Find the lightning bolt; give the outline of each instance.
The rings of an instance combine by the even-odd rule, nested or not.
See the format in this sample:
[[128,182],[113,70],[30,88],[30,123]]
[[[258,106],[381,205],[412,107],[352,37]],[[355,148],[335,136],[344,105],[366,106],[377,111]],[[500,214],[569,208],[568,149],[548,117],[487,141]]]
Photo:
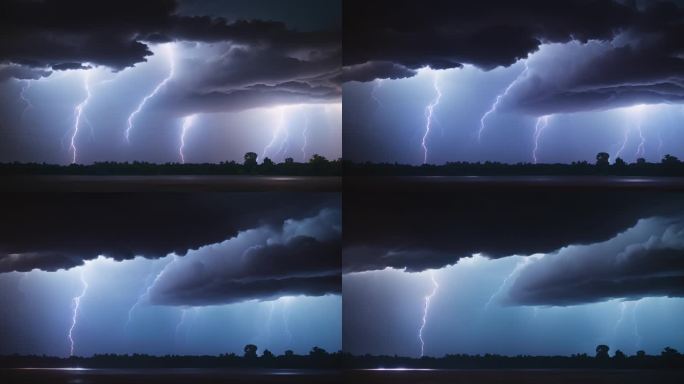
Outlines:
[[620,156],[621,154],[625,149],[628,142],[631,131],[628,127],[627,129],[624,130],[624,137],[620,147],[617,152],[616,151],[615,158],[621,157]]
[[89,100],[91,96],[90,86],[89,79],[90,75],[90,71],[86,71],[84,75],[84,88],[86,92],[86,97],[75,107],[74,114],[75,115],[74,124],[70,141],[70,150],[72,153],[72,164],[76,163],[77,159],[77,153],[76,140],[81,122],[81,119],[85,117],[83,117],[83,111]]
[[495,113],[502,99],[506,97],[514,85],[522,78],[527,74],[529,69],[526,61],[524,61],[524,70],[504,89],[503,93],[499,94],[492,105],[489,110],[487,110],[480,120],[480,126],[478,132],[478,143],[480,143],[482,135],[485,129],[485,121],[491,114]]
[[135,118],[142,110],[148,101],[152,98],[173,78],[175,71],[174,49],[172,43],[168,43],[164,45],[164,49],[169,60],[169,73],[152,91],[152,92],[145,96],[137,107],[129,116],[127,120],[127,127],[125,131],[125,139],[127,143],[130,143],[130,135],[133,128],[133,122]]
[[176,325],[175,332],[175,337],[176,343],[178,343],[179,335],[181,328],[185,322],[186,321],[188,309],[186,308],[182,308],[181,311],[181,315],[178,324]]
[[428,156],[427,139],[431,130],[434,108],[438,105],[441,98],[442,94],[439,88],[438,79],[437,73],[434,74],[433,81],[433,85],[435,92],[435,97],[427,107],[426,105],[425,111],[426,123],[425,132],[422,139],[422,145],[424,152],[424,159],[423,164],[426,164]]
[[546,115],[538,118],[535,126],[534,137],[534,145],[532,155],[534,164],[537,164],[538,160],[537,157],[537,153],[539,146],[539,142],[541,135],[546,127],[548,126],[549,119],[550,115]]
[[305,119],[304,128],[302,132],[303,139],[303,143],[301,148],[302,156],[302,162],[306,162],[307,158],[306,155],[306,151],[308,144],[308,138],[310,125],[309,116],[305,114]]
[[32,103],[30,101],[26,96],[26,92],[31,88],[32,82],[31,80],[25,80],[24,84],[21,89],[19,95],[20,99],[24,102],[25,106],[20,116],[20,120],[23,121],[25,113],[30,109],[34,107]]
[[189,115],[184,118],[182,125],[182,129],[180,139],[179,153],[182,164],[185,164],[184,148],[185,146],[185,137],[188,131],[192,125],[196,115]]
[[643,134],[642,128],[641,121],[638,121],[636,127],[640,140],[640,142],[638,146],[637,145],[637,150],[635,154],[635,158],[637,158],[644,157],[645,153],[645,144],[646,140]]
[[420,358],[424,356],[424,347],[425,345],[423,337],[423,332],[427,322],[427,318],[430,304],[431,300],[437,292],[439,286],[435,278],[433,270],[430,273],[430,277],[433,285],[433,289],[429,295],[425,296],[424,303],[423,313],[421,325],[419,329],[418,336],[421,346]]
[[642,338],[639,331],[638,323],[636,313],[637,313],[637,309],[640,303],[641,303],[641,298],[634,303],[632,314],[633,325],[633,329],[636,340],[635,339],[635,344],[636,348],[639,348]]
[[664,142],[662,136],[662,132],[660,131],[658,131],[658,146],[657,150],[659,158],[659,160],[663,158],[663,151],[662,153]]
[[284,158],[287,153],[287,149],[289,149],[290,131],[289,127],[285,126],[284,128],[285,136],[278,151],[275,155],[277,157]]
[[373,84],[370,95],[371,97],[374,101],[375,102],[378,109],[381,107],[381,103],[379,99],[378,100],[377,92],[382,85],[383,83],[383,79],[376,79]]
[[523,259],[517,263],[511,273],[506,276],[496,291],[492,294],[488,300],[485,305],[485,311],[488,309],[495,297],[498,297],[503,291],[507,284],[509,280],[517,276],[522,269],[529,263],[533,256],[530,256]]
[[72,321],[71,326],[68,332],[68,337],[70,344],[70,352],[69,356],[73,356],[74,352],[75,342],[73,338],[73,332],[76,327],[80,306],[80,302],[87,292],[88,286],[87,282],[86,282],[83,269],[81,269],[80,274],[80,278],[82,285],[82,290],[80,294],[72,299],[73,312],[72,317]]
[[276,125],[276,129],[273,131],[273,135],[271,141],[265,146],[261,156],[262,162],[266,157],[267,153],[271,150],[277,141],[280,136],[283,129],[285,125],[285,108],[281,106],[277,108],[278,118]]
[[152,275],[152,273],[149,274],[146,279],[146,288],[131,307],[128,312],[127,321],[124,327],[127,329],[132,321],[134,311],[143,301],[144,299],[149,297],[149,293],[152,287],[159,279],[163,274],[165,269],[162,269],[155,277],[150,283],[150,278]]
[[290,298],[288,297],[283,297],[282,300],[283,300],[283,304],[281,314],[282,312],[282,318],[284,326],[285,333],[287,337],[288,341],[288,345],[291,344],[292,340],[292,335],[289,324],[289,315],[290,313],[289,308]]
[[617,321],[616,322],[613,330],[613,334],[616,336],[618,332],[619,326],[624,322],[625,314],[627,307],[627,303],[623,300],[620,304],[620,314]]

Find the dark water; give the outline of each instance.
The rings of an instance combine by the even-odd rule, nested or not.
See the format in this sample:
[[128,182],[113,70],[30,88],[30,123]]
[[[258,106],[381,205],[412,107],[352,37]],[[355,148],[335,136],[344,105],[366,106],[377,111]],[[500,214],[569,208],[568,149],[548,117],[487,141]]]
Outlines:
[[110,193],[123,192],[242,192],[265,191],[284,191],[335,192],[341,189],[342,180],[338,177],[284,176],[204,176],[168,176],[164,175],[156,176],[107,176],[51,175],[43,176],[3,176],[0,180],[3,186],[3,190],[9,192],[106,192]]
[[407,370],[393,371],[360,370],[345,373],[346,382],[357,384],[371,383],[376,384],[440,384],[444,383],[455,384],[509,384],[591,384],[595,383],[608,384],[625,384],[662,383],[667,384],[684,383],[684,371],[613,370]]
[[336,383],[343,383],[343,376],[339,371],[316,370],[293,370],[289,369],[277,370],[219,369],[82,369],[64,368],[62,369],[8,369],[0,370],[0,381],[4,384],[17,383],[92,384],[128,383],[132,384],[145,383],[189,384],[202,383]]
[[620,189],[632,190],[637,189],[684,190],[684,177],[633,177],[611,176],[399,176],[377,177],[353,176],[344,178],[344,187],[351,190],[380,189],[390,188],[405,191],[416,190],[439,191],[460,190],[474,188],[503,188],[510,189],[543,188]]

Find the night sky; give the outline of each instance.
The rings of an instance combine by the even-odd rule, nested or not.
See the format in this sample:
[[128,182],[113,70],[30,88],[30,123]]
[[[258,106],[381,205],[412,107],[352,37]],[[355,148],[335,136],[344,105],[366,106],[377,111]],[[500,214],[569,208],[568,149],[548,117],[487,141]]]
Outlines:
[[408,2],[379,1],[371,3],[351,0],[343,3],[345,15],[356,15],[344,18],[344,146],[345,158],[357,161],[396,162],[415,164],[455,161],[548,162],[594,161],[596,153],[603,151],[630,162],[640,158],[659,162],[665,154],[683,157],[681,123],[684,119],[684,65],[682,39],[684,28],[684,4],[680,1],[567,1],[561,3],[542,1],[485,1],[471,2],[431,1],[419,8]]
[[[306,355],[314,345],[332,351],[417,357],[450,354],[593,354],[598,343],[629,353],[657,354],[667,345],[684,351],[684,194],[645,180],[571,178],[563,185],[552,178],[344,178],[343,193],[319,193],[305,178],[270,178],[265,185],[297,185],[297,192],[187,192],[92,192],[0,191],[0,305],[0,354],[88,355],[99,353],[197,354],[241,353],[247,343],[280,355],[287,350]],[[0,4],[0,162],[90,163],[104,161],[200,163],[242,162],[245,152],[257,152],[259,159],[308,161],[315,153],[333,159],[414,164],[489,161],[535,163],[594,161],[598,152],[609,152],[611,159],[659,161],[667,154],[684,158],[684,0],[472,1],[324,0],[152,0],[148,1],[10,0]],[[104,178],[101,185],[126,186],[126,178]],[[172,190],[174,176],[161,180]]]
[[341,349],[341,280],[340,275],[341,215],[339,194],[305,192],[291,193],[249,192],[243,193],[23,194],[3,194],[2,207],[5,217],[0,226],[0,303],[11,311],[0,319],[0,353],[46,354],[61,356],[101,353],[200,354],[241,353],[244,345],[252,343],[278,354],[290,349],[304,355],[315,345],[332,352]]
[[684,349],[684,332],[679,324],[684,314],[684,266],[682,255],[684,248],[684,196],[679,192],[647,188],[580,185],[547,186],[541,181],[524,185],[526,179],[482,185],[465,179],[456,184],[438,177],[419,180],[411,189],[410,182],[374,182],[374,188],[360,188],[355,180],[346,181],[344,199],[343,294],[343,346],[346,352],[421,357],[420,328],[425,356],[486,353],[546,355],[584,353],[592,355],[597,344],[605,344],[633,355],[639,349],[655,355],[666,346]]
[[0,8],[0,111],[0,161],[33,161],[65,164],[104,161],[197,162],[241,161],[245,152],[252,151],[279,162],[290,156],[297,161],[307,160],[315,153],[334,159],[341,157],[341,89],[339,81],[341,58],[341,6],[339,1],[294,0],[285,5],[278,1],[175,1],[171,0],[94,2],[81,0],[61,1],[7,1]]

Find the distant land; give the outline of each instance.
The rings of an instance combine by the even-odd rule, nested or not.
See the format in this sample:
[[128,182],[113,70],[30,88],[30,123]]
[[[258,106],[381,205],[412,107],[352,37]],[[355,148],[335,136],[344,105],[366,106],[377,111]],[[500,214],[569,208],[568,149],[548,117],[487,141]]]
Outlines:
[[564,163],[548,164],[518,163],[514,164],[495,162],[448,162],[442,165],[427,164],[419,165],[414,165],[394,163],[356,163],[349,161],[344,161],[343,167],[345,176],[566,176],[602,175],[611,176],[684,176],[684,163],[674,156],[665,155],[659,163],[651,163],[642,158],[633,163],[628,163],[618,157],[611,163],[609,153],[602,152],[597,154],[595,163],[584,161],[579,161],[568,164]]
[[585,353],[566,356],[539,356],[523,355],[511,356],[492,354],[477,355],[457,354],[448,354],[441,357],[431,357],[427,356],[416,358],[397,356],[379,356],[369,355],[357,356],[342,352],[329,353],[321,348],[315,347],[306,355],[296,355],[291,350],[277,356],[266,349],[258,356],[256,345],[250,344],[245,346],[243,356],[234,353],[217,355],[170,355],[158,356],[142,354],[96,354],[90,357],[73,356],[64,358],[41,355],[8,355],[0,356],[0,368],[50,368],[69,367],[92,368],[230,368],[297,369],[473,369],[495,370],[524,369],[684,369],[684,355],[673,348],[665,347],[659,355],[649,355],[639,350],[635,355],[629,356],[619,350],[610,355],[610,348],[606,345],[598,345],[594,357]]
[[684,369],[684,356],[675,349],[670,347],[665,347],[659,355],[649,355],[642,351],[638,351],[635,355],[629,356],[617,349],[611,357],[609,353],[610,349],[608,345],[598,345],[594,357],[585,353],[568,356],[539,356],[523,355],[511,356],[492,354],[477,355],[457,354],[448,354],[441,357],[430,357],[426,356],[418,358],[396,356],[376,356],[372,355],[356,356],[349,354],[343,354],[344,368],[361,369],[398,369],[484,369],[488,370],[505,369]]
[[65,165],[42,163],[24,163],[18,162],[0,163],[0,175],[98,175],[102,176],[115,175],[260,175],[283,176],[338,176],[342,175],[341,160],[329,160],[322,156],[313,155],[309,161],[305,163],[296,162],[291,158],[287,158],[281,163],[276,163],[266,157],[258,164],[258,155],[253,152],[249,152],[244,155],[244,163],[238,163],[234,161],[215,163],[195,163],[191,164],[173,163],[165,163],[161,164],[144,162],[96,162],[92,164],[75,164]]
[[259,368],[282,369],[334,369],[340,367],[342,352],[330,353],[320,347],[313,347],[307,355],[298,355],[290,350],[281,355],[275,355],[266,348],[259,356],[257,352],[258,348],[255,344],[249,344],[244,347],[244,355],[239,355],[232,353],[213,355],[167,355],[159,356],[143,354],[96,354],[89,357],[71,356],[67,358],[42,355],[8,355],[0,356],[0,368],[59,368],[63,367],[96,368],[155,368]]

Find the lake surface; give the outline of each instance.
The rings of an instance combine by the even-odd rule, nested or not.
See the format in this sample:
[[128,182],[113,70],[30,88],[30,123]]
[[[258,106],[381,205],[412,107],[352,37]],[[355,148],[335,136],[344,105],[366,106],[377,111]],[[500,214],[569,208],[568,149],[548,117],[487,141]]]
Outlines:
[[413,189],[431,191],[439,191],[460,190],[472,188],[487,188],[500,187],[513,189],[542,188],[548,189],[567,188],[629,189],[684,190],[684,177],[634,177],[612,176],[386,176],[382,177],[353,176],[344,178],[345,190],[386,188],[399,189],[403,191],[409,191]]
[[615,370],[358,370],[345,373],[346,382],[357,384],[401,384],[405,383],[418,384],[439,384],[443,383],[456,384],[488,384],[492,383],[503,384],[511,383],[520,384],[590,384],[594,383],[609,384],[636,384],[647,383],[672,384],[684,382],[684,371]]
[[151,176],[96,176],[74,175],[32,175],[28,176],[0,176],[0,182],[5,192],[103,192],[107,193],[128,192],[256,192],[260,191],[307,192],[336,192],[341,190],[342,181],[340,177],[296,176],[243,176],[225,175],[171,176],[167,175]]
[[52,383],[57,384],[96,384],[125,383],[129,384],[156,383],[178,384],[213,383],[314,383],[343,383],[343,377],[340,372],[329,370],[294,370],[290,369],[274,370],[222,369],[99,369],[47,368],[25,369],[0,369],[0,381],[4,384]]

